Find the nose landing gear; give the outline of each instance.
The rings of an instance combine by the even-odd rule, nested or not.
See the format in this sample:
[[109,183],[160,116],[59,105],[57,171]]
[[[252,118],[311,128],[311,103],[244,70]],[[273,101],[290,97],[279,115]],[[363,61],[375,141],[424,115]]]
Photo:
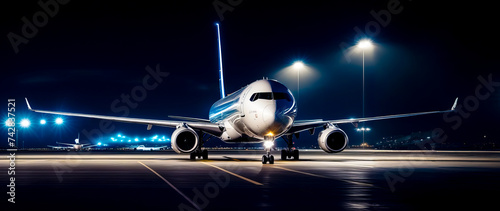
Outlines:
[[262,164],[267,164],[265,163],[269,162],[269,164],[274,164],[274,157],[271,153],[272,146],[274,145],[274,137],[270,136],[266,136],[265,139],[264,143],[264,147],[266,151],[266,155],[263,155],[262,158]]
[[263,155],[262,158],[262,163],[265,164],[268,162],[270,163],[268,164],[274,164],[274,156],[270,154],[269,150],[267,153],[267,155]]

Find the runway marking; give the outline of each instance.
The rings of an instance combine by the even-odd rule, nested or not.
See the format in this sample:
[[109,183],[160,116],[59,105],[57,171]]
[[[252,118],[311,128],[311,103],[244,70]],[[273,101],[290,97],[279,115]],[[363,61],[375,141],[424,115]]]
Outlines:
[[272,167],[276,168],[292,172],[306,175],[316,177],[322,178],[329,179],[337,180],[353,184],[367,186],[371,187],[378,188],[378,187],[372,184],[360,182],[352,181],[353,180],[337,179],[333,178],[324,176],[311,173],[291,169],[275,165]]
[[158,173],[154,170],[145,164],[140,161],[136,161],[148,169],[159,177],[171,187],[183,197],[194,206],[197,210],[201,210],[197,204],[195,203],[185,195],[171,183]]
[[233,160],[234,161],[241,161],[239,159],[233,158],[227,156],[223,156],[224,158]]
[[316,177],[330,179],[329,177],[324,176],[311,173],[301,171],[290,169],[284,167],[280,167],[280,166],[275,165],[272,167],[277,168],[288,171],[297,173],[306,175]]
[[[374,166],[362,164],[358,164],[358,162],[365,162],[363,161],[350,161],[348,162],[337,162],[334,164],[346,165],[358,167],[373,168],[374,168]],[[373,162],[372,160],[371,162]]]
[[263,186],[263,184],[250,179],[237,174],[230,171],[226,170],[222,168],[205,162],[200,162],[202,163],[209,166],[216,168],[222,171],[237,177],[251,183],[256,185]]

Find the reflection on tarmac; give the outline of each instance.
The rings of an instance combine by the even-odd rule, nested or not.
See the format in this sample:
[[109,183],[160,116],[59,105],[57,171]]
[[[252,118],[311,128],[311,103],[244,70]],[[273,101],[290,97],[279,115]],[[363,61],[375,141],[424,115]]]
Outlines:
[[[277,161],[274,165],[260,163],[261,151],[211,151],[207,161],[190,161],[187,154],[177,154],[169,152],[17,152],[16,163],[16,209],[28,209],[34,206],[62,211],[76,204],[82,209],[96,209],[129,210],[133,209],[190,210],[260,210],[305,209],[309,210],[330,209],[350,210],[355,209],[401,209],[410,210],[446,208],[462,208],[466,205],[483,208],[493,205],[500,190],[500,152],[487,151],[414,151],[349,150],[334,155],[315,150],[301,150],[301,161]],[[0,175],[0,181],[9,182],[7,173]],[[7,169],[9,162],[0,162],[0,168]]]

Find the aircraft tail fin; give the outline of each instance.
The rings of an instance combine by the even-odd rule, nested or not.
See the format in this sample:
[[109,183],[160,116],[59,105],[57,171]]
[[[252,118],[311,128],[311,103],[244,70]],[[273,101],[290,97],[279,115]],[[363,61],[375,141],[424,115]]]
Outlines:
[[221,46],[220,29],[219,23],[216,23],[217,29],[218,43],[218,47],[219,65],[219,80],[220,92],[221,98],[224,98],[225,96],[225,91],[223,74],[222,57]]

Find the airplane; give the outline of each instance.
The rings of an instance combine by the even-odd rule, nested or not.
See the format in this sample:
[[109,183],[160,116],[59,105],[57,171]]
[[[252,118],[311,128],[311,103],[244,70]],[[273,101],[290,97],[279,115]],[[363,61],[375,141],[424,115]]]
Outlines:
[[85,150],[90,150],[91,147],[97,146],[98,145],[85,144],[81,144],[79,141],[79,133],[77,139],[75,139],[75,144],[63,143],[55,142],[58,144],[67,145],[69,146],[55,146],[48,145],[46,146],[50,147],[54,149],[63,150],[72,150],[79,151],[87,149]]
[[168,146],[152,147],[145,147],[145,145],[140,145],[136,146],[132,146],[131,148],[135,149],[133,150],[149,151],[159,150],[163,150]]
[[347,134],[337,125],[350,123],[357,127],[358,123],[371,121],[407,117],[422,115],[443,113],[455,111],[458,99],[456,98],[450,110],[435,111],[390,115],[370,117],[330,120],[315,119],[311,120],[296,120],[297,110],[296,100],[290,90],[283,84],[276,80],[264,79],[258,80],[228,95],[225,94],[222,60],[220,32],[219,24],[217,23],[219,70],[220,99],[211,106],[208,119],[174,116],[168,116],[174,120],[167,120],[109,116],[66,112],[50,111],[33,109],[30,105],[27,98],[24,98],[30,111],[41,113],[91,118],[147,125],[148,130],[155,126],[175,128],[171,138],[171,148],[178,153],[190,153],[190,160],[198,158],[208,159],[208,151],[201,148],[211,138],[216,137],[227,143],[263,143],[266,152],[262,157],[262,164],[274,164],[274,156],[270,153],[275,140],[281,137],[287,144],[287,149],[281,150],[281,160],[293,157],[295,161],[299,159],[299,152],[294,146],[292,139],[294,135],[298,138],[301,131],[308,131],[312,136],[316,128],[323,127],[322,131],[318,134],[318,146],[327,153],[337,153],[342,151],[348,146],[349,140]]

